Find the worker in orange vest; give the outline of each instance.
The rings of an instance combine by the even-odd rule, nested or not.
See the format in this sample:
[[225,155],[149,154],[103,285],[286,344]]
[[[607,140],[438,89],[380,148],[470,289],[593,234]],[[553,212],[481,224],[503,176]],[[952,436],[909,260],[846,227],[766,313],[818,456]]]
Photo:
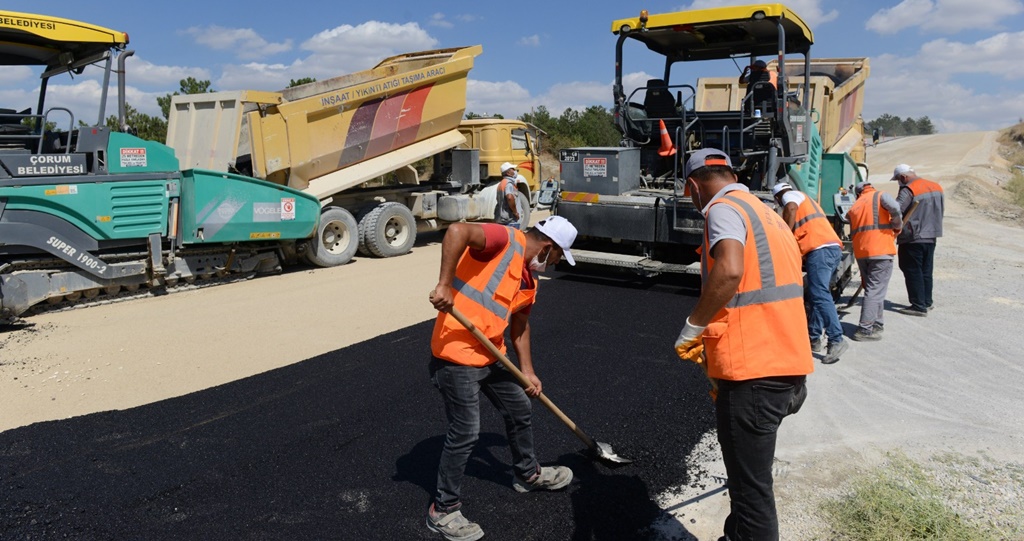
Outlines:
[[806,294],[809,311],[807,315],[809,336],[813,352],[824,349],[824,341],[821,337],[823,329],[827,340],[826,354],[821,361],[825,364],[832,364],[840,360],[841,355],[848,347],[830,289],[832,277],[842,260],[842,242],[818,203],[784,182],[774,184],[772,191],[777,203],[782,209],[782,217],[792,230],[802,254],[807,283]]
[[861,182],[854,187],[857,199],[848,212],[854,253],[860,272],[864,293],[858,329],[852,338],[859,341],[880,341],[884,325],[884,301],[893,268],[893,260],[896,253],[895,239],[902,229],[902,214],[896,201],[892,196],[878,191],[868,182]]
[[[570,249],[578,232],[565,217],[553,215],[525,232],[503,225],[458,223],[451,225],[443,238],[439,281],[431,296],[431,302],[439,312],[432,334],[430,372],[432,381],[443,397],[448,426],[437,477],[437,487],[426,521],[428,528],[450,541],[473,541],[483,536],[483,530],[461,514],[460,491],[467,461],[478,438],[480,423],[479,400],[481,393],[492,402],[504,418],[515,474],[513,488],[520,492],[561,489],[569,484],[573,476],[569,468],[561,466],[541,467],[536,458],[531,424],[532,412],[530,398],[540,395],[542,384],[535,372],[531,353],[529,317],[539,283],[534,275],[559,262],[563,256],[570,265],[575,265]],[[522,372],[533,385],[528,392],[449,311],[456,307],[502,352],[506,351],[504,332],[508,329]]]
[[896,200],[905,215],[915,202],[919,204],[897,238],[899,261],[899,266],[904,275],[910,306],[897,311],[903,314],[924,317],[933,307],[933,264],[937,238],[942,236],[944,209],[944,192],[939,184],[922,178],[907,164],[898,164],[894,170],[893,180],[899,181],[900,187]]
[[718,149],[705,149],[694,152],[687,160],[684,171],[694,205],[706,216],[701,257],[702,288],[700,296],[674,346],[679,357],[700,364],[712,381],[716,410],[717,431],[727,475],[731,507],[723,529],[727,540],[778,540],[778,524],[773,489],[772,469],[778,428],[783,418],[798,411],[806,397],[806,375],[813,371],[813,359],[806,332],[800,250],[786,223],[736,179],[729,156]]

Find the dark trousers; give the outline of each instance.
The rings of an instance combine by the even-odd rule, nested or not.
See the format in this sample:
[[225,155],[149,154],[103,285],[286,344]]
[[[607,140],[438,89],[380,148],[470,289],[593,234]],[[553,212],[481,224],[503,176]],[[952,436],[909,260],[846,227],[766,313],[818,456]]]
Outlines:
[[456,364],[432,357],[429,367],[431,381],[439,390],[444,400],[448,429],[438,471],[434,508],[442,512],[452,511],[460,506],[460,492],[467,462],[475,444],[479,440],[480,420],[479,396],[481,391],[499,411],[504,420],[516,475],[525,480],[540,469],[533,449],[532,416],[532,403],[515,377],[498,362],[484,367],[473,367]]
[[806,396],[805,376],[792,376],[756,379],[738,382],[720,380],[716,407],[717,429],[727,475],[727,487],[730,497],[730,514],[725,522],[724,533],[730,541],[775,541],[779,539],[778,524],[774,497],[772,468],[776,445],[776,434],[783,417],[798,412]]
[[933,265],[936,243],[907,243],[898,245],[899,267],[904,276],[909,301],[913,309],[925,311],[933,304],[932,292],[933,278]]

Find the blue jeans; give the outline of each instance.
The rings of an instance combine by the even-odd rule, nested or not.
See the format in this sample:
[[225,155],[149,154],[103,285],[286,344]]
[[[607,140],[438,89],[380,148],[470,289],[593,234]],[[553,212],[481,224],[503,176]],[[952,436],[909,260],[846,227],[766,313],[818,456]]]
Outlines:
[[806,376],[789,376],[762,378],[737,382],[719,380],[719,391],[715,406],[718,437],[727,474],[727,486],[730,498],[730,513],[725,522],[724,533],[729,541],[775,541],[779,540],[778,525],[773,486],[772,466],[776,447],[777,431],[784,417],[799,411],[806,397]]
[[842,258],[842,250],[837,246],[829,246],[809,252],[805,257],[804,262],[806,276],[805,293],[809,307],[808,320],[808,331],[810,339],[815,340],[821,336],[823,328],[829,343],[841,342],[843,338],[843,331],[830,290],[831,279]]
[[936,243],[905,243],[898,246],[899,266],[904,275],[908,298],[912,308],[921,311],[926,311],[933,303],[932,295],[934,254]]
[[475,444],[479,440],[480,420],[479,396],[481,391],[499,411],[504,419],[515,474],[525,480],[540,470],[533,448],[532,415],[532,403],[515,377],[498,362],[484,367],[464,366],[433,357],[429,366],[431,382],[439,389],[444,400],[448,429],[438,471],[434,508],[442,512],[453,511],[461,505],[460,492],[467,462]]

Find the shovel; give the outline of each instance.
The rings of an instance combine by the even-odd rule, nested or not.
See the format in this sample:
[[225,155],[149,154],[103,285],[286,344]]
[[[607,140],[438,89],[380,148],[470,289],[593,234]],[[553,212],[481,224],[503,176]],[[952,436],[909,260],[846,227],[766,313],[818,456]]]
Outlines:
[[[541,403],[554,413],[598,458],[616,464],[630,464],[632,460],[617,455],[609,444],[596,441],[588,435],[580,428],[564,413],[541,392],[538,397]],[[453,306],[450,313],[483,345],[514,375],[525,389],[530,389],[533,385],[517,367],[464,315]]]

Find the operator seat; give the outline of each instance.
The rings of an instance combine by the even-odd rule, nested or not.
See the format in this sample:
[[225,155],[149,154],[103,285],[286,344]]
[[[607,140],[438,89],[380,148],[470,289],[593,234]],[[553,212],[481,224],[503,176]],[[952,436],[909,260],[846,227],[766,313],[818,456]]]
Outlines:
[[[681,125],[680,114],[676,106],[676,102],[665,81],[660,79],[652,79],[647,81],[647,87],[644,99],[644,105],[648,118],[651,119],[652,134],[657,136],[659,128],[657,120],[663,119],[669,132],[673,134],[675,129]],[[653,137],[656,142],[657,137]]]
[[776,94],[776,87],[767,81],[759,81],[752,84],[750,88],[751,97],[750,100],[752,109],[761,109],[762,113],[772,112],[775,110]]

